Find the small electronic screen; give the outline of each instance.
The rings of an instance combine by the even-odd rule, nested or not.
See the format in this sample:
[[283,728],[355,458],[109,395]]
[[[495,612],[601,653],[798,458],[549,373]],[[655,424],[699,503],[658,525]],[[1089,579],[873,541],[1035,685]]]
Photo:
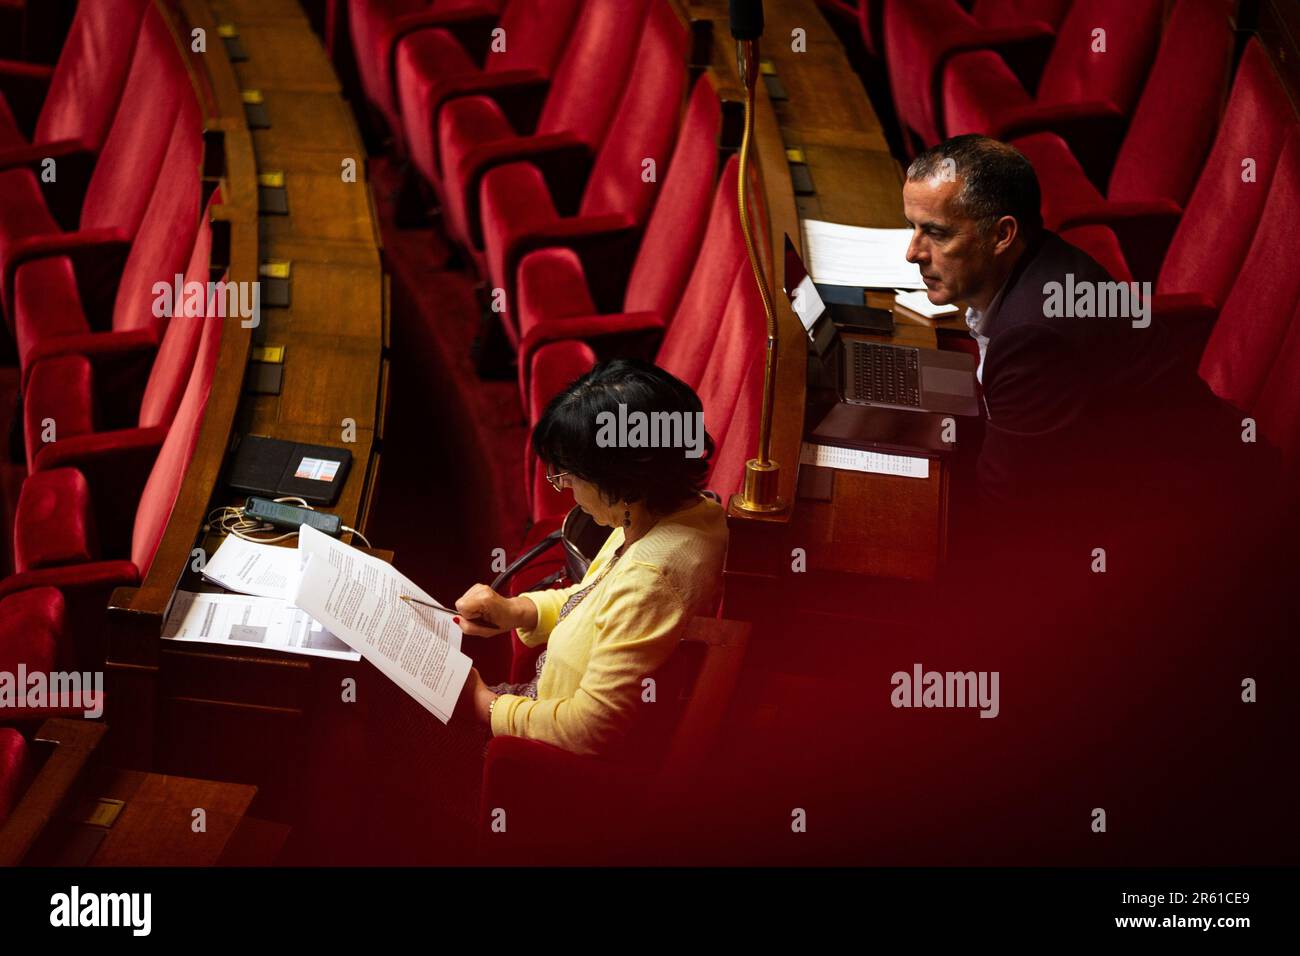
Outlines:
[[336,460],[327,460],[309,457],[302,457],[294,474],[294,478],[324,481],[332,481],[337,474],[341,463]]

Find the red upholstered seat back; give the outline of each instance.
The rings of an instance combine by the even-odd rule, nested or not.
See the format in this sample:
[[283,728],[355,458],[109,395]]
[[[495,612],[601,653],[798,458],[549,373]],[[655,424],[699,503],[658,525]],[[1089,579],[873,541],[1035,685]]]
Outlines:
[[[1111,103],[1127,116],[1136,102],[1157,47],[1163,10],[1163,0],[1087,0],[1074,4],[1062,24],[1036,93],[1036,100],[1041,104],[1060,105],[1098,101]],[[1104,53],[1100,48],[1103,37],[1097,33],[1104,30]]]
[[131,61],[139,24],[148,0],[98,0],[79,4],[53,74],[35,130],[34,142],[45,143],[66,139],[79,140],[95,151],[103,145],[116,112]]
[[134,523],[131,557],[143,580],[147,575],[176,501],[196,446],[219,353],[223,326],[240,320],[229,316],[225,318],[211,317],[205,318],[195,362],[179,407],[139,500]]
[[154,315],[155,283],[162,282],[172,285],[176,274],[184,270],[197,228],[201,193],[202,127],[197,101],[187,87],[152,195],[127,259],[115,300],[113,323],[115,329],[152,328],[161,336],[166,319]]
[[987,27],[1016,26],[1037,21],[1054,28],[1061,24],[1070,9],[1072,0],[976,0],[970,11],[979,24]]
[[193,97],[192,88],[176,43],[160,12],[150,4],[142,19],[135,51],[118,110],[89,183],[79,223],[83,229],[117,227],[132,237],[138,228],[156,184],[182,99]]
[[1260,433],[1272,444],[1281,450],[1285,458],[1293,464],[1300,459],[1300,301],[1290,319],[1286,337],[1261,392],[1253,412],[1257,420]]
[[1293,125],[1278,162],[1261,220],[1238,277],[1222,309],[1202,357],[1200,373],[1216,394],[1249,413],[1255,406],[1286,338],[1300,295],[1300,271],[1295,262],[1295,223],[1300,220],[1300,128]]
[[745,254],[736,204],[737,160],[734,156],[726,165],[716,187],[708,224],[696,263],[681,301],[663,339],[656,360],[659,365],[698,390],[708,364],[709,350]]
[[726,496],[738,490],[745,460],[751,456],[755,447],[761,397],[762,364],[766,338],[766,321],[756,281],[747,258],[743,257],[714,338],[703,345],[709,355],[703,378],[696,388],[704,407],[706,428],[716,444],[708,488]]
[[[140,427],[170,424],[174,418],[193,365],[205,319],[201,316],[192,316],[185,313],[182,302],[173,304],[173,314],[167,322],[166,330],[152,366],[143,396],[139,418]],[[196,237],[190,259],[184,273],[183,285],[187,287],[192,282],[203,284],[205,301],[209,275],[211,244],[211,230],[206,211]]]
[[696,83],[663,185],[649,219],[635,263],[629,278],[624,307],[627,312],[651,311],[666,316],[671,315],[683,293],[692,265],[696,260],[706,224],[710,198],[715,184],[721,116],[720,103],[707,76],[701,76]]
[[[644,222],[668,165],[681,114],[686,82],[687,35],[669,3],[653,0],[646,14],[630,77],[598,153],[579,209],[580,215],[626,214],[636,223]],[[646,158],[655,161],[655,174],[648,182],[643,169]]]
[[[1157,293],[1203,292],[1215,305],[1225,302],[1260,220],[1285,137],[1296,122],[1296,113],[1259,39],[1250,40],[1236,73],[1229,101],[1211,151],[1168,250],[1156,288]],[[1251,161],[1253,181],[1245,181],[1247,160]]]
[[1214,135],[1216,120],[1226,92],[1233,42],[1225,5],[1221,0],[1181,0],[1169,21],[1161,41],[1159,51],[1110,176],[1108,198],[1118,201],[1171,200],[1182,206],[1191,193]]
[[570,132],[594,149],[598,148],[607,130],[634,58],[646,8],[646,0],[587,0],[555,74],[538,122],[537,132],[541,134]]
[[533,69],[544,75],[551,75],[563,52],[581,3],[577,0],[510,0],[504,8],[499,25],[504,32],[507,44],[504,50],[489,53],[484,64],[485,71]]
[[28,782],[28,768],[27,745],[22,735],[12,728],[0,728],[0,826],[4,823],[19,799]]

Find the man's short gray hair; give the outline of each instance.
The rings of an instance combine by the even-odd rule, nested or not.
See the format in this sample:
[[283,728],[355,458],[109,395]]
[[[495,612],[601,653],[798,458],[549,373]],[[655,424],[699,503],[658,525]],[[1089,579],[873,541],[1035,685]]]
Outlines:
[[1013,216],[1026,237],[1031,238],[1042,229],[1040,186],[1032,164],[1014,147],[986,136],[967,134],[949,139],[919,154],[908,167],[907,178],[910,183],[937,178],[952,178],[962,183],[957,198],[961,213],[976,221],[981,232],[988,234],[1001,216]]

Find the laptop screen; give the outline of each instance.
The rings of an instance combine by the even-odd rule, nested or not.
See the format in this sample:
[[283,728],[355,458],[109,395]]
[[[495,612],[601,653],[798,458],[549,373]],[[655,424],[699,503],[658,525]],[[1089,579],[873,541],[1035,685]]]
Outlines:
[[815,328],[817,321],[826,313],[826,307],[817,289],[802,260],[796,251],[788,233],[785,237],[785,291],[791,303],[792,309],[799,318],[810,339],[815,341]]

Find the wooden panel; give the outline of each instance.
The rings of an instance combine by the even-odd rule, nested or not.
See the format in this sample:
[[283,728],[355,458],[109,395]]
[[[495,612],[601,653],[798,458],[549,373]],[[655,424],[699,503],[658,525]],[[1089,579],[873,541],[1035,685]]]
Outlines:
[[215,16],[222,22],[231,22],[238,26],[242,24],[257,24],[280,20],[285,20],[306,23],[306,17],[298,0],[210,0],[210,5]]
[[359,178],[364,176],[365,153],[360,149],[361,141],[350,108],[345,100],[331,93],[309,92],[279,89],[261,90],[264,108],[271,128],[252,130],[255,148],[260,158],[285,143],[292,151],[292,155],[321,152],[353,157],[357,162]]
[[242,88],[275,89],[339,94],[342,88],[319,41],[306,26],[306,22],[267,21],[259,23],[238,24],[241,42],[249,59],[234,64]]

